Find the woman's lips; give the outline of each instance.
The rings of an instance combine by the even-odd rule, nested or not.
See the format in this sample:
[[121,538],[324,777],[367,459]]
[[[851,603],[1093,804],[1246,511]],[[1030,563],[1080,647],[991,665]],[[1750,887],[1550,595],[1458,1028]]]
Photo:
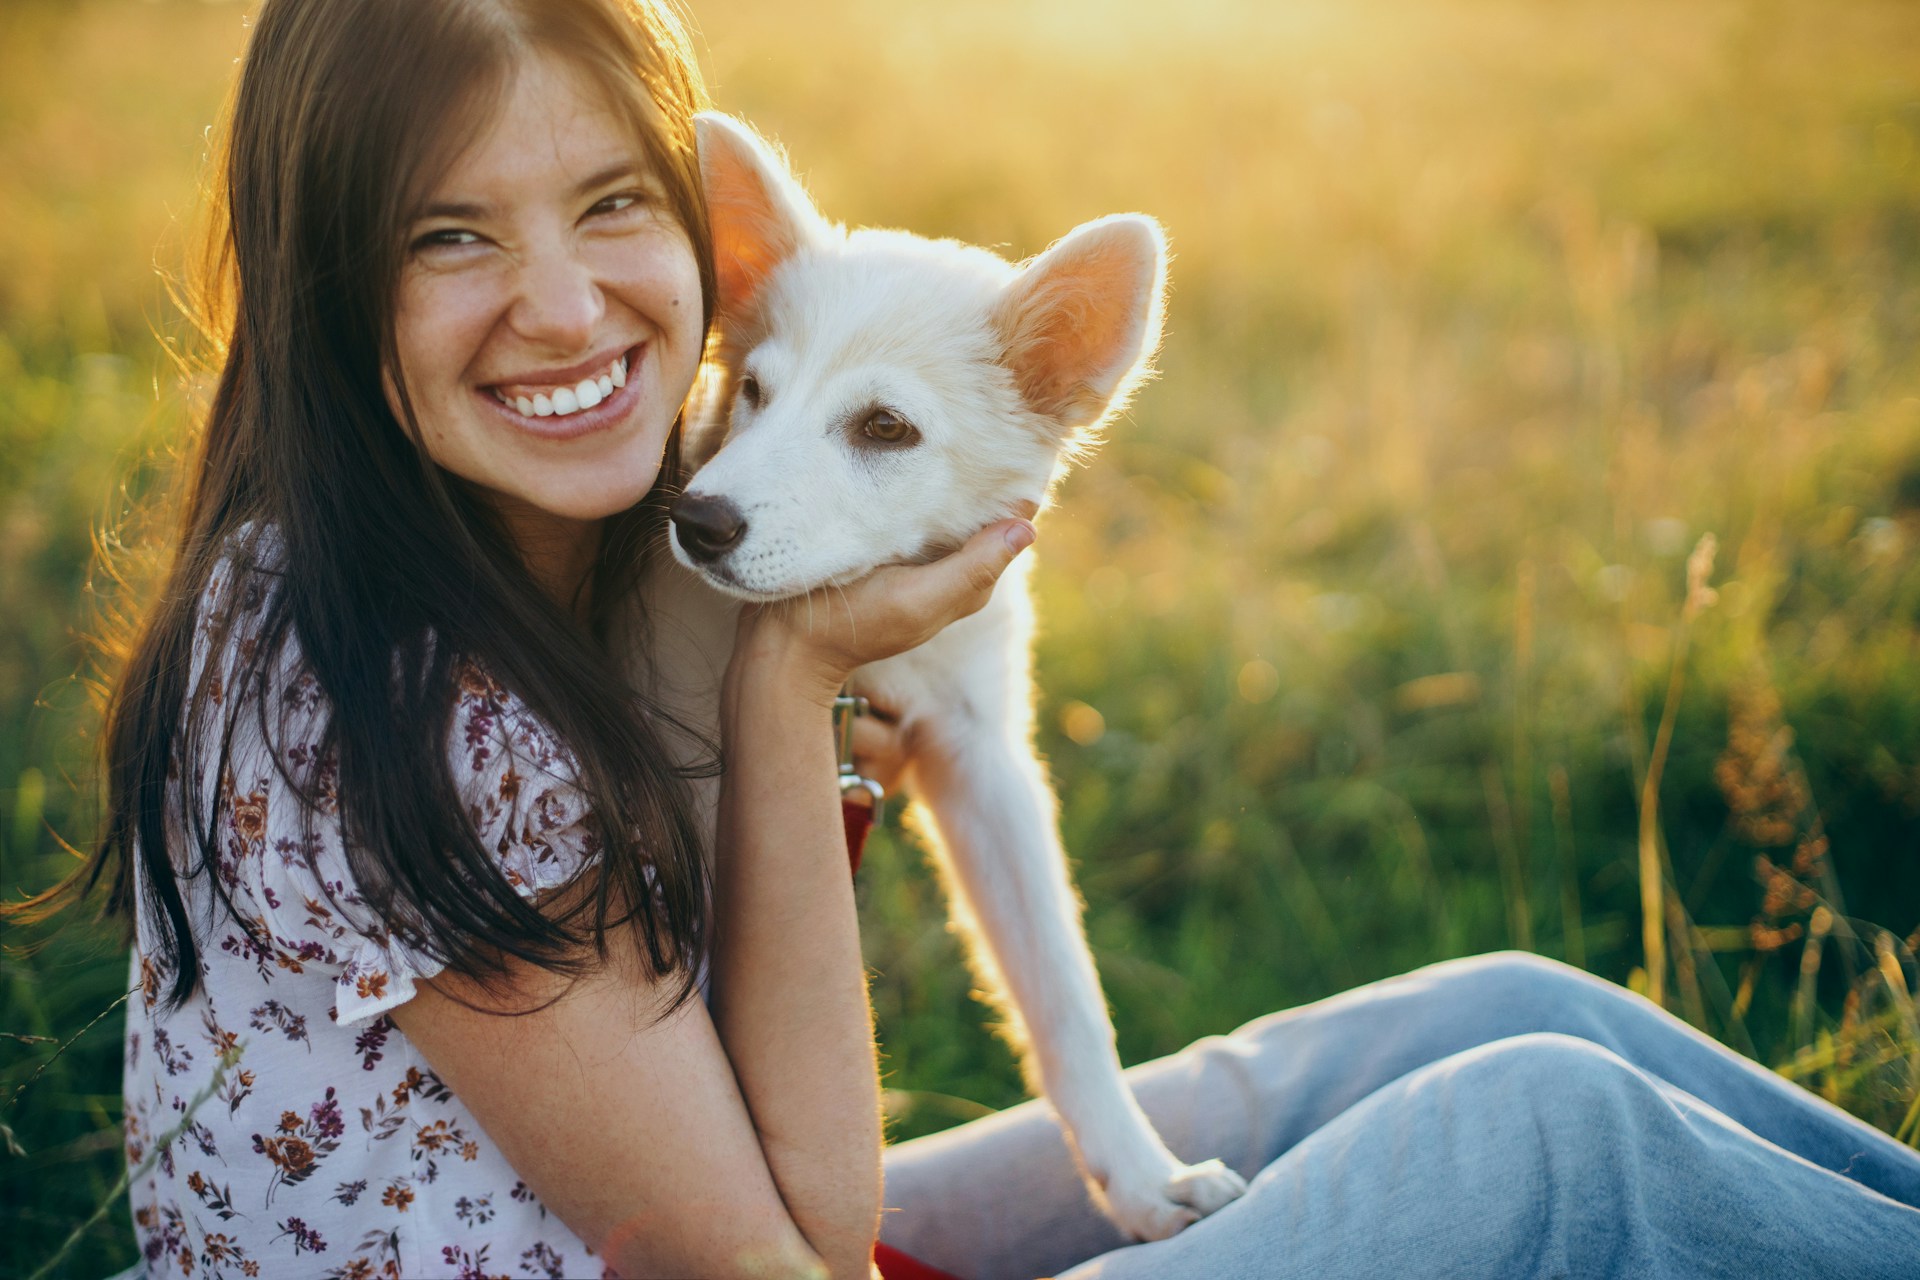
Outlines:
[[[583,404],[569,412],[551,412],[552,401],[559,396],[527,387],[481,387],[474,390],[481,400],[516,429],[549,440],[570,440],[610,428],[625,417],[638,393],[638,384],[644,374],[642,364],[651,346],[644,342],[625,353],[615,364],[625,363],[616,380],[611,371],[594,380],[596,393],[603,378],[610,386],[610,392],[589,407]],[[559,387],[553,391],[574,396],[576,404],[587,398],[585,378],[575,387]],[[535,412],[523,412],[517,405],[519,400],[526,400]],[[510,394],[515,404],[504,403],[503,396]],[[537,411],[542,406],[551,409],[546,415]],[[536,393],[546,404],[535,401]]]

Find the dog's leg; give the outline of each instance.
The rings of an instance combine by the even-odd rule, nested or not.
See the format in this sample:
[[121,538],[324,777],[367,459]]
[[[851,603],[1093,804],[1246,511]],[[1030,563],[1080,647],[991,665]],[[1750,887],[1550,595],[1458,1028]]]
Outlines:
[[958,723],[925,724],[915,736],[915,786],[936,827],[936,859],[946,879],[955,923],[967,934],[971,959],[985,987],[998,995],[1032,1088],[1044,1094],[1059,1115],[1095,1197],[1121,1229],[1139,1240],[1162,1239],[1235,1199],[1246,1189],[1242,1178],[1215,1159],[1187,1167],[1171,1154],[1125,1085],[1103,994],[1081,926],[1081,904],[1071,884],[1058,834],[1055,800],[1040,764],[1017,727],[969,722],[963,712]]

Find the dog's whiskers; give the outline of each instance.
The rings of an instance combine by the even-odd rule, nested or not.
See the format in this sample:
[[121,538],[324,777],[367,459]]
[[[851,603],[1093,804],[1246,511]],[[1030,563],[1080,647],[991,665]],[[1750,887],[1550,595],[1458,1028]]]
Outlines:
[[848,613],[850,638],[857,638],[857,622],[850,599],[844,585],[836,582],[828,585],[837,593]]

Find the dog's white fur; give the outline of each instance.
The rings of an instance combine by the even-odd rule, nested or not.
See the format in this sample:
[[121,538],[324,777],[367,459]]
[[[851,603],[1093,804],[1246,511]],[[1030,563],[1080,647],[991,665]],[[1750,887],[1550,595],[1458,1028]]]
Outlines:
[[[701,159],[719,270],[720,333],[703,409],[689,425],[690,497],[726,500],[746,522],[737,544],[696,559],[676,526],[674,556],[649,583],[650,657],[657,693],[701,728],[712,727],[740,599],[773,600],[852,580],[883,564],[929,558],[1028,502],[1044,503],[1054,480],[1147,375],[1160,334],[1166,251],[1158,224],[1141,215],[1118,215],[1086,224],[1020,268],[983,249],[890,231],[846,230],[823,219],[778,153],[740,122],[710,114],[699,119]],[[1129,1236],[1159,1240],[1240,1196],[1246,1184],[1217,1160],[1187,1166],[1170,1153],[1126,1087],[1057,830],[1055,799],[1032,747],[1031,609],[1025,556],[1004,575],[987,606],[914,650],[856,672],[852,688],[898,713],[912,756],[908,779],[977,975],[1001,1008],[1030,1080],[1059,1114],[1095,1199]],[[861,436],[862,423],[879,407],[912,424],[918,441],[890,447]]]

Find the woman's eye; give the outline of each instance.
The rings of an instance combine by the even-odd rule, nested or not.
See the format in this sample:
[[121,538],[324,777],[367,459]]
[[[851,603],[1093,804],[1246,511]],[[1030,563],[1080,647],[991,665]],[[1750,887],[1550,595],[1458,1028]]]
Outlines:
[[762,401],[762,389],[756,378],[749,374],[742,377],[739,383],[738,390],[740,396],[750,408],[758,408]]
[[413,249],[417,252],[440,248],[453,248],[469,246],[480,243],[480,238],[476,233],[456,228],[446,228],[428,232],[414,240]]
[[634,210],[643,203],[642,193],[629,191],[607,196],[596,202],[589,210],[589,215],[598,215],[615,214]]
[[914,427],[903,418],[887,409],[876,409],[862,424],[862,434],[869,439],[884,444],[898,444],[907,443],[918,434]]

